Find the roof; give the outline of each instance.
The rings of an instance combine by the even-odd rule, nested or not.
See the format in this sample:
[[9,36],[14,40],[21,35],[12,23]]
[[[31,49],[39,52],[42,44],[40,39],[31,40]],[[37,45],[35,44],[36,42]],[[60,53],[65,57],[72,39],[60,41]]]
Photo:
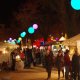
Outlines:
[[72,37],[72,38],[65,40],[62,44],[69,46],[77,46],[77,41],[79,41],[80,39],[80,34],[77,35]]

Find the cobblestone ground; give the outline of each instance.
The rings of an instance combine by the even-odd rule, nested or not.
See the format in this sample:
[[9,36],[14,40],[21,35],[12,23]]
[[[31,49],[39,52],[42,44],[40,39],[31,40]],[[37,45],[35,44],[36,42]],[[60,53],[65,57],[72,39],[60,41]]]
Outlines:
[[[12,71],[14,72],[10,71],[1,71],[0,74],[0,80],[46,80],[47,74],[44,68],[40,67],[33,67],[29,69],[25,69],[22,71]],[[57,70],[55,69],[53,69],[51,76],[51,80],[58,80],[57,74]],[[62,72],[61,75],[61,79],[59,80],[66,80],[62,78]]]

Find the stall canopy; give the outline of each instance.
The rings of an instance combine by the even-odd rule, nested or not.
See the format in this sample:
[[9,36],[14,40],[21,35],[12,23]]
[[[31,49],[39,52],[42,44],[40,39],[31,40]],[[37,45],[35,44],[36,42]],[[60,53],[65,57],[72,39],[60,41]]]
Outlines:
[[13,44],[5,42],[0,42],[0,51],[4,51],[4,49],[8,49],[10,51],[13,49],[20,47],[16,44]]
[[62,44],[68,46],[77,46],[77,41],[80,40],[80,34],[77,35],[69,39],[65,40]]
[[18,47],[18,45],[5,42],[0,42],[0,48],[6,48],[7,47],[14,48]]
[[7,43],[3,42],[0,42],[0,63],[9,61],[10,59],[10,54],[12,50],[18,48],[16,47],[20,47],[18,45],[9,43],[5,42]]
[[66,38],[62,36],[59,40],[60,41],[65,41],[66,39]]

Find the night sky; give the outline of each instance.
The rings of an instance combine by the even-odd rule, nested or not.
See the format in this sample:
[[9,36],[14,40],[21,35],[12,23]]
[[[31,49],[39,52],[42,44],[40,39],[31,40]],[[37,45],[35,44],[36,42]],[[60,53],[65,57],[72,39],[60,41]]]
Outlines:
[[23,3],[24,3],[25,0],[0,0],[0,23],[5,23],[3,24],[8,23],[9,23],[9,22],[13,15],[13,12],[18,10],[18,7]]
[[80,33],[79,29],[80,23],[80,11],[76,11],[72,9],[70,4],[70,0],[61,0],[61,2],[59,2],[56,0],[34,0],[36,1],[32,0],[1,0],[0,3],[0,24],[4,24],[5,25],[4,28],[3,32],[5,33],[1,32],[0,33],[3,35],[16,37],[19,36],[20,32],[26,29],[31,25],[34,23],[38,23],[39,27],[38,31],[35,32],[37,33],[32,36],[38,38],[44,36],[42,37],[49,35],[49,34],[53,34],[53,36],[58,36],[58,33],[61,37],[62,32],[65,33],[67,33],[69,37],[73,36],[79,33]]

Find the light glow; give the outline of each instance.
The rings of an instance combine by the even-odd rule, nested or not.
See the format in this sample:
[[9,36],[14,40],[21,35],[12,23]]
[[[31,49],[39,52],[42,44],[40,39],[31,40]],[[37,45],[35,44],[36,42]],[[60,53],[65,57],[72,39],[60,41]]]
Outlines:
[[21,37],[25,37],[26,36],[26,32],[22,32],[20,35]]
[[29,33],[32,34],[34,33],[34,28],[33,27],[29,27],[28,30]]
[[36,29],[38,28],[38,25],[37,24],[33,24],[33,28]]
[[80,10],[80,0],[71,0],[71,4],[72,8],[76,10]]

